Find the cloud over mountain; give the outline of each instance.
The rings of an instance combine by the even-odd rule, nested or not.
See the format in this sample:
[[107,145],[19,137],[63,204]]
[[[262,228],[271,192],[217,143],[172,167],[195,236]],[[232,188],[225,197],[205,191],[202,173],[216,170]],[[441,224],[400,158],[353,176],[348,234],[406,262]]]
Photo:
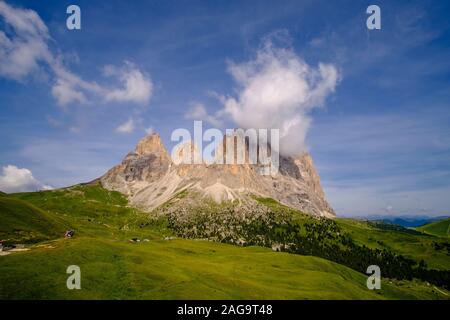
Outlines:
[[280,148],[282,153],[288,155],[297,154],[305,149],[305,137],[311,122],[310,113],[312,109],[322,106],[326,98],[334,91],[339,79],[339,75],[336,66],[329,64],[319,63],[317,68],[310,66],[288,46],[278,46],[273,42],[273,37],[268,37],[253,59],[246,62],[229,64],[229,71],[237,85],[235,96],[221,97],[224,107],[224,113],[230,116],[237,125],[244,128],[280,128]]
[[191,104],[191,106],[185,114],[185,118],[191,120],[200,120],[205,121],[211,125],[217,128],[221,128],[223,125],[223,123],[219,116],[210,115],[207,111],[205,106],[201,103],[196,102]]

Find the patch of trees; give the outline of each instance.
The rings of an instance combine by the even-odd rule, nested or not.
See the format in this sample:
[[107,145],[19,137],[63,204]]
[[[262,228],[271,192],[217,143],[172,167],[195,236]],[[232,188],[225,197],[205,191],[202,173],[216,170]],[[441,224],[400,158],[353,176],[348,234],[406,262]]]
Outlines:
[[450,243],[448,242],[433,242],[433,245],[436,251],[445,250],[447,251],[447,255],[449,255],[450,257]]

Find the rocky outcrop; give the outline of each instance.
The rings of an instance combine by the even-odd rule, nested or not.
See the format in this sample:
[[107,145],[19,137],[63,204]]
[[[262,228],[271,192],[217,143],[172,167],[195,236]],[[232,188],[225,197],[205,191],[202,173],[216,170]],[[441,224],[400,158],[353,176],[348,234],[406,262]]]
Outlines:
[[320,184],[320,178],[314,167],[311,156],[305,153],[297,157],[280,157],[280,167],[278,173],[271,175],[261,175],[259,165],[245,163],[241,165],[233,164],[175,164],[171,159],[158,134],[152,134],[144,138],[139,142],[134,151],[128,154],[121,163],[110,170],[100,179],[103,186],[108,189],[120,191],[128,196],[131,204],[148,211],[152,211],[174,197],[174,195],[187,190],[195,192],[197,199],[190,201],[201,204],[198,195],[205,198],[212,199],[218,203],[225,201],[236,201],[240,203],[250,201],[255,196],[272,198],[285,205],[315,216],[334,217],[335,213],[326,201],[325,196]]
[[172,163],[170,157],[161,140],[159,134],[151,134],[139,141],[134,151],[129,153],[123,160],[122,163],[114,167],[105,174],[101,179],[101,183],[106,188],[119,191],[128,195],[132,195],[132,185],[145,185],[159,180],[167,173]]

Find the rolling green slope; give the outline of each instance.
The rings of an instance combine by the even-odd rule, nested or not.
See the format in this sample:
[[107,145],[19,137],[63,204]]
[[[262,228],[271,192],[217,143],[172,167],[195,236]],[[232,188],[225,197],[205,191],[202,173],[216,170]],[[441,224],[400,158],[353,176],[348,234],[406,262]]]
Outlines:
[[57,219],[53,214],[44,211],[22,200],[10,198],[5,196],[0,196],[0,240],[11,243],[28,243],[51,239],[59,237],[64,234],[65,227],[61,220]]
[[[417,231],[390,224],[345,218],[336,218],[334,220],[344,233],[347,233],[357,244],[366,246],[372,249],[386,249],[401,254],[418,262],[423,259],[429,267],[441,270],[450,270],[450,258],[446,250],[436,250],[436,244],[446,243],[446,239],[437,239],[431,235],[433,229],[436,235],[443,235],[446,228],[450,228],[450,218],[445,220],[432,223],[423,227],[430,227],[430,233],[417,227]],[[288,211],[294,215],[299,212],[282,205],[272,199],[266,198],[257,198],[258,201],[268,206],[276,212],[283,211]],[[306,215],[297,215],[296,220],[303,226],[307,223],[311,223],[312,218]]]
[[436,243],[441,243],[446,241],[429,235],[420,233],[413,230],[405,229],[400,227],[397,231],[392,225],[383,224],[344,218],[340,218],[335,220],[356,242],[369,248],[386,249],[399,253],[418,262],[423,259],[430,268],[442,270],[450,270],[450,257],[445,250],[436,250]]
[[128,237],[130,233],[141,235],[140,229],[145,230],[147,237],[160,231],[153,221],[151,228],[144,228],[149,224],[149,220],[147,215],[133,208],[128,207],[128,203],[125,197],[117,192],[112,192],[95,185],[87,185],[83,186],[77,186],[65,189],[41,192],[19,193],[10,196],[22,200],[53,214],[57,218],[63,220],[70,228],[75,230],[76,235],[100,237],[120,236],[124,238]]
[[[116,239],[107,239],[83,237],[67,240],[60,240],[48,243],[40,247],[34,247],[31,251],[0,257],[0,299],[166,299],[446,299],[448,291],[439,291],[423,282],[409,281],[396,282],[382,281],[382,291],[372,291],[367,289],[365,276],[348,268],[320,258],[273,252],[269,249],[256,247],[245,248],[206,241],[180,240],[165,241],[161,239],[138,243],[130,243]],[[67,276],[66,268],[70,265],[78,265],[81,269],[81,290],[67,290],[66,285]]]
[[450,218],[449,218],[441,220],[432,222],[423,226],[417,227],[416,230],[432,235],[440,237],[450,237]]
[[[173,236],[173,231],[167,227],[167,221],[149,219],[145,213],[129,207],[125,198],[119,193],[105,190],[98,186],[91,185],[74,187],[62,190],[17,194],[0,197],[1,211],[0,229],[11,235],[19,235],[17,241],[39,242],[28,246],[29,251],[0,256],[0,299],[266,299],[450,299],[448,291],[418,280],[402,281],[383,278],[381,291],[369,291],[366,286],[367,276],[345,266],[317,257],[275,252],[270,249],[252,246],[242,247],[209,241],[181,239],[167,240],[166,236]],[[81,290],[67,290],[66,285],[67,275],[66,270],[69,265],[78,265],[82,269]],[[370,241],[362,237],[368,230],[344,220],[345,226],[360,241]],[[68,228],[75,229],[75,238],[64,239],[61,232]],[[267,205],[280,210],[286,209],[266,199]],[[28,228],[32,237],[16,232]],[[129,242],[134,238],[139,238],[141,242]]]

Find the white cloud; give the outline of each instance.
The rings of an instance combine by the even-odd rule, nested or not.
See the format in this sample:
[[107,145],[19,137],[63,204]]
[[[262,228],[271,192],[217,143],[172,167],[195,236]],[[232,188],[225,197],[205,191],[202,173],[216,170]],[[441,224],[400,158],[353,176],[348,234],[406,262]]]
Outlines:
[[106,75],[117,75],[123,84],[123,88],[114,89],[105,92],[105,99],[108,101],[129,101],[141,104],[148,103],[151,97],[153,89],[153,84],[150,78],[145,76],[135,65],[127,61],[124,68],[120,69],[110,66],[105,69],[107,70]]
[[310,110],[323,104],[327,96],[334,91],[340,76],[335,66],[328,64],[319,63],[318,68],[313,68],[304,61],[290,48],[277,47],[273,44],[272,39],[268,38],[258,52],[253,60],[240,64],[230,63],[229,71],[238,85],[237,90],[237,97],[221,97],[224,107],[224,112],[229,115],[236,124],[244,128],[280,128],[280,149],[283,154],[291,155],[303,151],[305,147],[305,137],[311,122]]
[[149,127],[145,129],[145,131],[147,135],[151,135],[151,134],[155,133],[155,131],[153,127]]
[[116,132],[121,133],[130,133],[134,131],[135,127],[134,121],[132,118],[128,118],[130,119],[124,123],[120,125],[116,128]]
[[185,112],[185,117],[186,119],[195,120],[200,120],[205,121],[215,127],[218,128],[222,127],[223,125],[222,121],[219,118],[219,116],[213,116],[209,114],[208,113],[204,105],[200,103],[193,103],[186,113]]
[[4,20],[6,25],[10,26],[13,33],[13,37],[9,37],[5,32],[0,31],[0,75],[17,80],[21,80],[31,72],[38,70],[40,61],[49,61],[51,55],[47,43],[49,39],[48,30],[44,23],[34,11],[14,8],[0,0],[0,15]]
[[52,93],[56,100],[59,105],[64,106],[68,104],[73,102],[86,103],[87,100],[83,92],[79,91],[69,82],[62,79],[58,79],[52,88]]
[[48,30],[46,26],[37,14],[37,13],[32,10],[14,8],[8,5],[4,1],[0,1],[0,12],[3,17],[8,24],[12,25],[19,31],[25,34],[36,35],[41,35],[48,36]]
[[127,61],[123,68],[109,67],[112,71],[107,75],[114,76],[121,85],[117,87],[113,87],[106,85],[100,85],[93,81],[84,80],[79,76],[68,70],[64,63],[60,53],[53,53],[48,44],[51,40],[47,27],[37,13],[32,10],[13,7],[0,0],[0,17],[4,20],[7,32],[0,31],[0,76],[20,81],[29,76],[38,74],[48,69],[51,70],[53,83],[51,92],[59,105],[64,106],[74,103],[86,103],[96,98],[109,102],[115,101],[120,102],[129,102],[139,104],[146,104],[151,100],[153,85],[152,80],[133,64]]
[[52,189],[49,185],[44,185],[34,178],[31,171],[25,168],[19,168],[13,165],[8,165],[3,168],[3,173],[0,177],[0,190],[7,193],[21,192],[30,191],[45,190]]

